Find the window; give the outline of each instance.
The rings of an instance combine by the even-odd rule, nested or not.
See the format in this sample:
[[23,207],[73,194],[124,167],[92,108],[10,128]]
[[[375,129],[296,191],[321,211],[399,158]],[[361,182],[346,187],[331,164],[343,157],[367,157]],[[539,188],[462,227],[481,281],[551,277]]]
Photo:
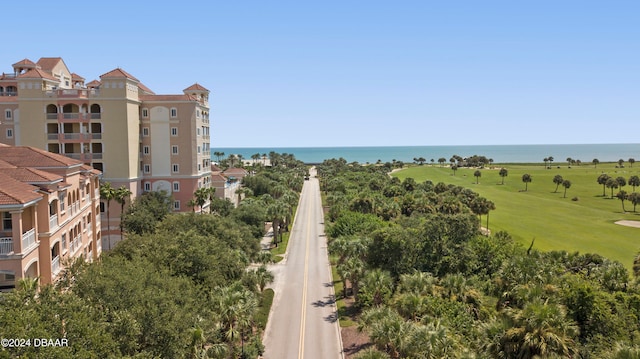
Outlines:
[[7,129],[6,132],[6,137],[9,138],[13,138],[13,129]]
[[148,116],[148,109],[144,108],[143,110],[142,108],[142,117],[147,118]]
[[178,182],[173,182],[173,191],[175,192],[179,192],[180,190],[180,183]]
[[5,110],[5,118],[7,119],[11,119],[12,117],[12,111],[10,109],[6,109],[8,110]]
[[197,129],[196,133],[198,137],[199,136],[201,135],[201,128],[197,128],[196,131]]
[[198,163],[198,171],[201,171],[201,167],[202,168],[200,163],[199,165]]
[[148,164],[144,164],[144,165],[143,169],[144,173],[148,173],[152,172],[150,170],[150,165]]
[[149,155],[150,151],[149,146],[144,146],[143,149],[143,154],[145,155]]
[[172,148],[172,154],[174,155],[178,155],[179,151],[178,152],[178,147],[177,145],[173,145]]
[[171,111],[171,117],[173,118],[177,117],[177,109],[175,108],[171,108],[170,113]]
[[64,194],[62,194],[59,196],[60,208],[60,212],[63,212],[65,209],[65,198]]
[[201,152],[201,147],[199,146],[197,146],[197,153],[200,154]]
[[173,164],[172,167],[172,172],[174,173],[178,173],[179,171],[179,165],[177,164]]
[[201,111],[198,109],[196,112],[196,118],[200,118],[201,116]]
[[151,184],[149,182],[145,182],[144,185],[144,191],[151,191]]
[[11,231],[12,229],[12,218],[11,213],[7,212],[3,212],[2,221],[2,229],[6,231]]
[[145,127],[144,126],[142,130],[143,136],[147,137],[148,135],[149,137],[149,128]]
[[177,200],[173,202],[173,206],[174,210],[180,210],[180,201]]
[[65,250],[67,249],[67,246],[66,233],[63,233],[61,239],[62,249]]
[[178,136],[178,128],[176,127],[172,127],[171,130],[171,136]]

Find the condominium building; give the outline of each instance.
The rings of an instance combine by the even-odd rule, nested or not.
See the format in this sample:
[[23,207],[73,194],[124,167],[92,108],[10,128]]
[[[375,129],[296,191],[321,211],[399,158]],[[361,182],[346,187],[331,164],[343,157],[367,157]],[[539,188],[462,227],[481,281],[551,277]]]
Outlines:
[[[187,204],[197,188],[211,186],[209,116],[209,90],[198,84],[187,87],[181,94],[158,95],[133,76],[120,68],[108,71],[95,80],[86,83],[83,77],[70,71],[62,59],[44,57],[35,62],[25,59],[12,65],[13,72],[0,75],[0,141],[12,145],[28,145],[70,157],[101,171],[104,180],[116,188],[123,186],[132,192],[133,198],[145,191],[166,190],[173,198],[173,210],[178,211],[189,211]],[[103,240],[107,249],[119,239],[120,206],[110,206],[110,228],[103,228]]]
[[0,227],[0,290],[8,290],[14,288],[18,280],[24,278],[38,278],[42,284],[53,283],[63,268],[79,258],[91,261],[99,257],[102,249],[101,245],[99,180],[100,172],[84,164],[80,161],[32,147],[17,147],[0,144],[0,216],[2,220]]

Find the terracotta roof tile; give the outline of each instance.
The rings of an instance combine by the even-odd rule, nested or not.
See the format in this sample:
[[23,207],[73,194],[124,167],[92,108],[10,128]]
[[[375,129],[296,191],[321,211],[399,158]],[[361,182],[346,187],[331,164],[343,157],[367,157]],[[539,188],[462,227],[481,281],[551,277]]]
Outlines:
[[186,91],[190,91],[194,90],[201,91],[206,91],[208,92],[209,90],[197,83],[196,83],[191,86],[183,90]]
[[50,74],[40,69],[31,69],[28,71],[18,76],[18,78],[42,78],[56,81],[60,81],[59,80]]
[[140,89],[144,92],[149,95],[155,95],[155,92],[148,88],[148,87],[141,83],[138,84],[139,89]]
[[3,169],[3,173],[19,181],[32,184],[39,183],[51,183],[60,181],[63,179],[62,176],[32,168],[28,167],[23,167],[21,168],[7,168]]
[[131,79],[139,82],[139,80],[130,74],[120,68],[117,68],[104,74],[100,76],[101,80],[103,78],[121,78],[123,77]]
[[87,87],[99,87],[101,84],[101,82],[96,80],[93,80],[86,84]]
[[217,166],[213,164],[211,166],[211,171],[214,172],[220,172],[222,171],[221,168],[220,168]]
[[238,168],[234,167],[228,169],[223,172],[225,174],[244,174],[244,175],[248,174],[248,172],[242,168]]
[[32,61],[26,58],[20,61],[19,61],[12,65],[12,67],[29,66],[35,67],[36,64]]
[[75,160],[59,154],[56,154],[32,147],[26,147],[0,146],[0,158],[7,162],[16,166],[25,167],[45,168],[46,167],[65,167],[82,165],[82,161]]
[[74,80],[83,80],[83,81],[86,79],[81,76],[75,73],[71,73],[71,78]]
[[62,57],[43,57],[38,60],[37,65],[42,69],[46,71],[51,72],[56,65],[58,65],[58,63],[62,61]]
[[211,180],[214,182],[226,182],[227,180],[227,178],[219,174],[216,174],[211,176]]
[[42,198],[42,196],[37,193],[38,188],[34,186],[21,182],[4,173],[0,173],[0,205],[23,204]]
[[[7,168],[17,168],[17,167],[1,159],[0,160],[0,168],[4,169]],[[3,145],[5,144],[0,144]]]

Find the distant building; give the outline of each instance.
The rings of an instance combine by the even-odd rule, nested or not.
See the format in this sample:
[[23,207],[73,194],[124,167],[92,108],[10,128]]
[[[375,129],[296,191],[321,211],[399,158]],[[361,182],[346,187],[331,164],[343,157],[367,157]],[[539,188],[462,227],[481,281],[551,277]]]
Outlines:
[[0,229],[0,290],[7,290],[15,287],[17,280],[28,277],[39,278],[41,284],[53,283],[63,268],[78,257],[90,261],[99,258],[102,249],[101,242],[99,183],[100,172],[84,164],[80,161],[32,147],[17,147],[0,144],[0,215],[2,222]]
[[[174,197],[173,210],[178,211],[189,211],[188,203],[196,189],[211,186],[210,153],[209,90],[198,84],[187,87],[181,94],[163,95],[156,94],[133,76],[122,69],[116,68],[87,83],[83,77],[70,71],[60,57],[44,57],[35,62],[25,59],[13,64],[13,73],[0,75],[0,143],[32,146],[72,158],[103,172],[104,180],[110,182],[114,188],[125,186],[135,197],[145,191],[165,190]],[[110,206],[110,228],[104,228],[103,240],[110,245],[121,238],[119,232],[120,206]]]

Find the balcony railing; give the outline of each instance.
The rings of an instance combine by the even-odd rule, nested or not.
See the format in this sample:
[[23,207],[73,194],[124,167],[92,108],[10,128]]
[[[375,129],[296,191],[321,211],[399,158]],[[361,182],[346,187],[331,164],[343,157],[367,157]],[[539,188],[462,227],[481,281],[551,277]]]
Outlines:
[[60,269],[60,257],[58,256],[54,257],[51,264],[52,272],[55,276],[56,275],[59,273]]
[[9,254],[13,252],[13,239],[10,237],[3,237],[1,238],[0,239],[0,254]]
[[22,251],[24,252],[29,248],[36,243],[35,232],[35,228],[33,228],[23,234],[22,235]]
[[70,251],[72,255],[81,247],[82,243],[82,239],[81,235],[78,235],[72,242],[70,245]]
[[58,114],[56,113],[47,113],[46,116],[47,120],[57,120],[58,118]]
[[51,214],[49,221],[49,227],[50,231],[52,231],[56,228],[58,227],[58,217],[57,213],[52,215]]

